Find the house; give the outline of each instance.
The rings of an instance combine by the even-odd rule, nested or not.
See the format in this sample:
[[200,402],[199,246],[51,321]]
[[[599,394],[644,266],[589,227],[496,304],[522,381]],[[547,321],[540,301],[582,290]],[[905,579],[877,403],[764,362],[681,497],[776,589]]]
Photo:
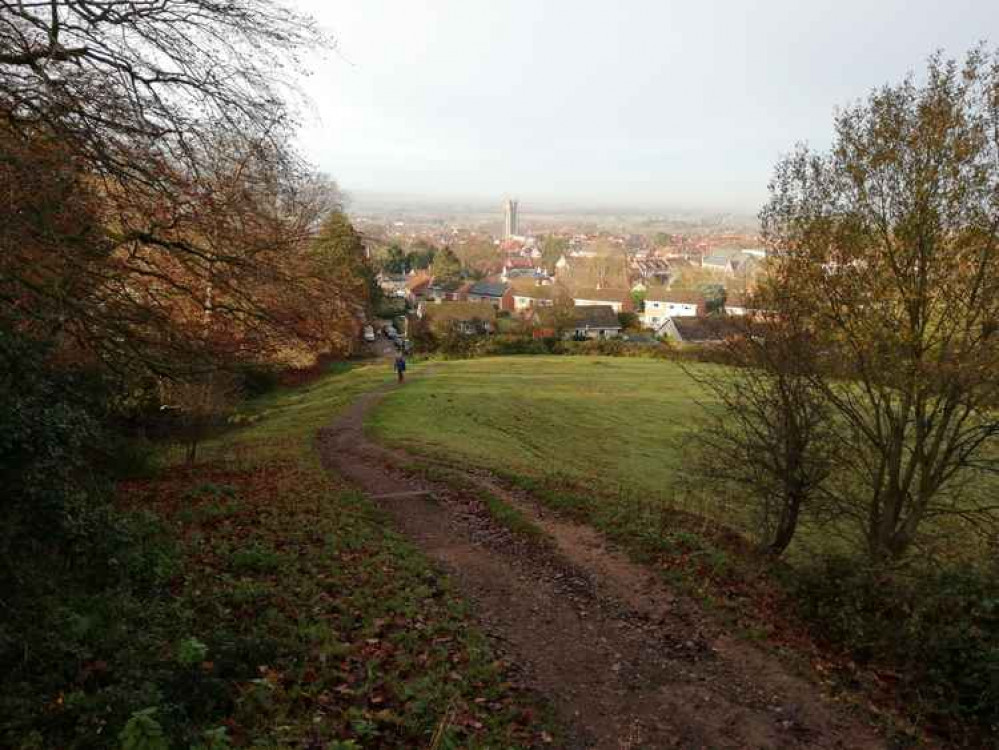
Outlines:
[[592,254],[587,256],[574,254],[562,256],[556,263],[554,274],[557,279],[573,286],[591,287],[625,288],[629,286],[629,271],[626,259],[623,255],[600,255]]
[[615,338],[621,334],[622,328],[617,315],[609,305],[594,305],[566,308],[560,310],[551,307],[543,308],[538,307],[528,308],[524,313],[525,319],[533,325],[533,338],[544,338],[556,336],[556,330],[561,329],[563,338]]
[[512,269],[508,271],[504,271],[501,277],[501,281],[512,282],[518,280],[532,280],[538,283],[543,283],[550,282],[550,277],[547,276],[541,268],[532,268],[526,269]]
[[379,286],[386,297],[405,297],[407,293],[407,285],[408,277],[404,274],[398,274],[378,273],[377,280]]
[[702,268],[709,270],[726,273],[732,273],[734,269],[730,255],[720,254],[712,254],[702,258]]
[[572,338],[614,338],[620,335],[622,328],[616,311],[609,305],[584,305],[573,307]]
[[[469,286],[463,293],[463,298],[470,302],[488,302],[498,309],[503,308],[504,304],[504,298],[507,298],[510,287],[507,283],[501,282],[495,282],[479,281]],[[506,306],[512,308],[512,298],[511,297]]]
[[662,334],[677,342],[693,344],[717,344],[732,336],[743,335],[747,329],[742,319],[719,316],[705,317],[683,317],[669,318],[662,329]]
[[671,291],[661,287],[655,287],[648,290],[645,297],[644,310],[641,316],[642,322],[645,327],[654,330],[660,330],[667,319],[681,317],[695,317],[706,313],[703,295],[694,292],[678,291]]
[[743,250],[731,257],[730,262],[733,272],[747,278],[751,278],[760,272],[766,261],[766,255],[759,255],[764,251],[750,250]]
[[434,331],[440,332],[450,329],[466,335],[475,335],[491,333],[495,330],[496,316],[496,308],[490,302],[454,301],[447,301],[434,304],[427,304],[422,309],[422,316]]
[[535,281],[525,279],[516,281],[511,287],[512,310],[521,313],[533,308],[544,307],[551,307],[559,294],[566,294],[564,289],[550,284],[540,284]]
[[468,286],[461,282],[456,282],[440,283],[435,279],[427,286],[424,297],[436,302],[451,301],[461,301],[464,297]]
[[738,316],[745,316],[758,311],[751,307],[752,303],[748,295],[737,292],[727,292],[724,307],[724,311],[727,315]]
[[634,301],[628,288],[615,289],[611,288],[578,288],[573,291],[572,298],[576,306],[599,306],[606,305],[611,307],[615,313],[634,311]]
[[427,298],[431,280],[430,274],[412,274],[407,279],[405,285],[405,297],[408,302],[415,306],[420,301]]
[[635,285],[641,285],[645,287],[655,284],[667,284],[671,277],[671,267],[669,262],[662,258],[655,256],[636,257],[632,259],[630,266]]
[[520,256],[511,256],[506,259],[503,268],[503,273],[516,269],[532,269],[534,264],[531,258]]

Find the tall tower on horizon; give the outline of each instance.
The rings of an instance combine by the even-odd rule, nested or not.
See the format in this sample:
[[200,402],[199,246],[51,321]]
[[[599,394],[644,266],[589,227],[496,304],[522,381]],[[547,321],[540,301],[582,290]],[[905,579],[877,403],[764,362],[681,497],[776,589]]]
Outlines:
[[505,212],[504,235],[505,240],[518,235],[518,201],[515,199],[508,199],[505,203]]

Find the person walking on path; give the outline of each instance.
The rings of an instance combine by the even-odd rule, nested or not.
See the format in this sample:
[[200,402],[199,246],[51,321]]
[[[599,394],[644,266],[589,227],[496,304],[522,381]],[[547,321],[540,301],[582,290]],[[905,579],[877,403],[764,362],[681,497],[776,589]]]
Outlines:
[[406,360],[404,355],[401,351],[395,359],[394,366],[398,376],[398,383],[404,383],[404,374],[406,370]]

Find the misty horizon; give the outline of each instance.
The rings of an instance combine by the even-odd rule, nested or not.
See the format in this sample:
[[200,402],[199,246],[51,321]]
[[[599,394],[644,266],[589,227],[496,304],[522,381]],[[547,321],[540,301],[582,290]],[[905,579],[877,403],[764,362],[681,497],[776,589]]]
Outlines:
[[336,5],[320,0],[296,1],[336,38],[337,50],[319,63],[305,87],[313,106],[299,141],[305,156],[334,178],[347,193],[420,196],[435,200],[499,201],[515,195],[526,203],[601,206],[638,206],[755,215],[765,200],[774,163],[801,141],[823,150],[832,138],[834,110],[865,97],[872,89],[921,71],[935,50],[959,59],[999,22],[999,6],[960,0],[943,6],[930,0],[801,4],[776,0],[754,7],[726,0],[696,6],[638,1],[592,11],[560,0],[538,4],[517,0],[502,7],[479,1],[440,0],[419,6],[392,0],[373,0],[363,5]]

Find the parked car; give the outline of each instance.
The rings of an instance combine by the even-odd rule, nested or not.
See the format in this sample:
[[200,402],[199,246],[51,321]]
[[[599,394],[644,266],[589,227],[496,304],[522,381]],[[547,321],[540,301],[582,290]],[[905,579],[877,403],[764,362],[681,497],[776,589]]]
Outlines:
[[375,335],[374,328],[369,325],[364,327],[363,333],[363,337],[366,342],[374,342],[376,338]]

